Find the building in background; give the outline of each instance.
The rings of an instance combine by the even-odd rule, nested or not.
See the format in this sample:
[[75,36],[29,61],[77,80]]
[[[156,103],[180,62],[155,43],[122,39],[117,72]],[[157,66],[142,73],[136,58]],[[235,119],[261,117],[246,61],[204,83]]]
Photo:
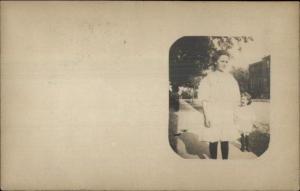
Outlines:
[[270,99],[270,55],[265,57],[260,61],[253,64],[249,65],[249,85],[248,90],[251,94],[254,99]]

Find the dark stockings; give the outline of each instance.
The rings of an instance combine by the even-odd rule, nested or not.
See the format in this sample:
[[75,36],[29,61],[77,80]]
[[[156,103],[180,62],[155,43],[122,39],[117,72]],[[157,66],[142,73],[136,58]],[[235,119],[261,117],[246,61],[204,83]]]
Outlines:
[[239,149],[243,152],[245,149],[245,137],[243,132],[241,135],[241,149]]
[[[222,159],[228,159],[229,148],[229,144],[228,141],[221,141],[221,145]],[[209,148],[210,154],[212,159],[217,159],[217,152],[218,142],[210,142],[209,144]]]
[[223,141],[225,142],[221,142],[221,149],[222,155],[222,159],[228,159],[229,148],[229,144],[228,141]]
[[209,148],[211,159],[217,159],[217,152],[218,142],[210,142],[209,144]]
[[241,135],[241,151],[246,151],[244,150],[249,151],[249,137],[248,139],[249,136],[244,134],[243,132]]

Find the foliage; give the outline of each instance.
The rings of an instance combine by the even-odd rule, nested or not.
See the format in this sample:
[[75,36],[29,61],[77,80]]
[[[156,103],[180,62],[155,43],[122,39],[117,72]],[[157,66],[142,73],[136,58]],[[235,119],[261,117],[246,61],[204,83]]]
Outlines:
[[193,77],[198,76],[200,71],[202,71],[209,61],[209,58],[207,54],[207,50],[209,49],[209,37],[183,37],[175,42],[170,49],[170,57],[169,55],[170,63],[169,67],[170,75],[170,80],[173,86],[175,84],[181,86],[181,85],[192,87],[193,85],[192,80],[193,82]]
[[232,72],[233,75],[238,82],[239,83],[240,91],[243,92],[250,92],[248,91],[249,87],[248,86],[249,74],[248,70],[246,70],[242,68],[234,68]]
[[262,133],[258,131],[253,131],[249,136],[249,143],[251,151],[257,155],[258,156],[260,156],[268,149],[270,140],[270,134],[268,133]]
[[242,49],[242,43],[247,43],[255,40],[251,37],[242,36],[240,37],[234,37],[222,36],[224,37],[216,36],[211,36],[213,37],[209,37],[211,45],[211,47],[210,45],[212,51],[219,50],[227,50],[235,48],[239,50],[240,52]]

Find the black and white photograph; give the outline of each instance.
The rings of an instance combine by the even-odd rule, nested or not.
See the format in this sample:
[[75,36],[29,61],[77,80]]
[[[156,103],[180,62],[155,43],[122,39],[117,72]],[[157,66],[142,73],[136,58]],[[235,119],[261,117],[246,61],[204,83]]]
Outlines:
[[271,57],[266,46],[265,48],[262,43],[250,36],[189,36],[180,38],[170,47],[169,62],[169,141],[172,148],[177,154],[186,159],[254,159],[261,156],[268,148],[270,140],[269,106],[271,98],[270,93],[270,79]]

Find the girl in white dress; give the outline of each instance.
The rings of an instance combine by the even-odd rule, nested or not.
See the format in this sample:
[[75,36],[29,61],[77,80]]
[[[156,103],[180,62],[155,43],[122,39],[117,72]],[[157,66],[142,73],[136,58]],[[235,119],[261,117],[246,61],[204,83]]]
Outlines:
[[243,92],[241,98],[241,108],[240,106],[236,113],[237,121],[237,122],[239,126],[239,131],[241,135],[241,151],[245,151],[245,150],[249,152],[249,135],[252,130],[253,125],[255,121],[255,116],[253,111],[250,105],[252,101],[251,99],[251,95],[246,92]]
[[230,73],[229,62],[229,54],[224,51],[219,51],[214,55],[215,71],[208,74],[200,83],[198,90],[198,100],[203,107],[205,128],[207,127],[203,133],[203,137],[202,139],[209,142],[209,146],[210,154],[212,159],[217,159],[217,152],[218,142],[221,141],[221,150],[223,159],[228,159],[229,147],[229,141],[234,141],[240,137],[237,127],[234,122],[234,114],[237,108],[240,104],[240,92],[238,83]]

